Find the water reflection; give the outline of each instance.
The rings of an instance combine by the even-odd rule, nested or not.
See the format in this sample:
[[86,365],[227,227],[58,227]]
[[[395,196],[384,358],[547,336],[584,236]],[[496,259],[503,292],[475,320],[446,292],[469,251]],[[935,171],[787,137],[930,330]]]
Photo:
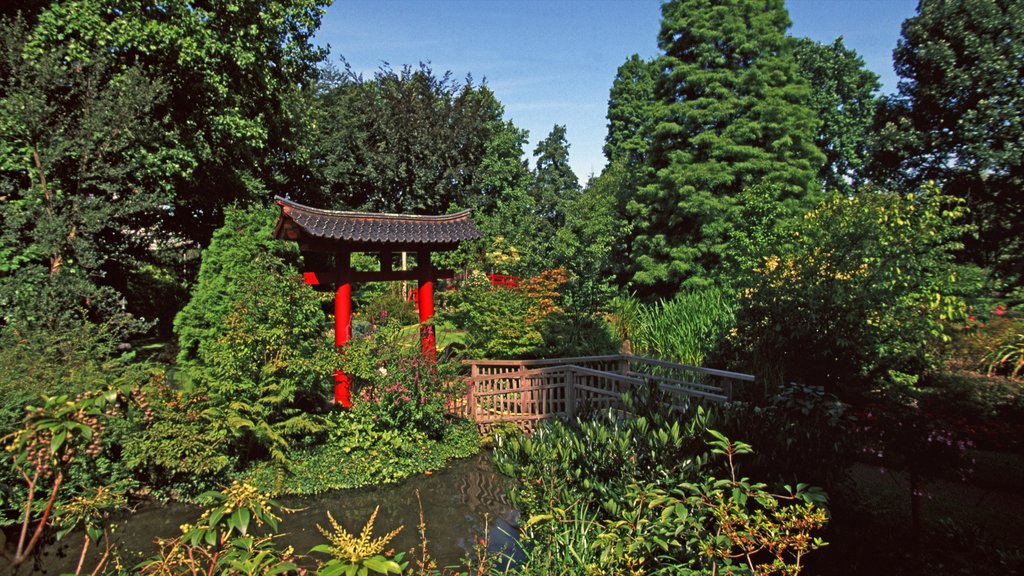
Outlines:
[[427,530],[428,550],[441,566],[454,564],[464,557],[484,535],[485,521],[489,529],[490,550],[513,549],[517,514],[505,495],[506,479],[497,474],[485,455],[454,462],[445,470],[429,475],[421,475],[397,485],[365,489],[337,491],[311,498],[291,498],[280,500],[285,507],[302,509],[287,515],[281,525],[288,533],[281,541],[293,545],[296,550],[305,550],[325,541],[315,525],[328,526],[327,511],[349,531],[358,534],[376,506],[381,505],[374,527],[374,536],[381,536],[401,525],[406,528],[391,542],[396,551],[408,550],[418,545],[419,506],[416,495],[419,490]]
[[[379,537],[401,525],[405,528],[391,543],[396,552],[407,551],[419,545],[418,530],[420,509],[415,493],[419,491],[426,525],[429,552],[441,567],[455,565],[472,552],[475,543],[484,537],[485,524],[489,529],[489,549],[493,554],[504,550],[513,553],[517,550],[514,537],[518,514],[506,497],[507,480],[496,472],[486,453],[475,457],[453,462],[444,470],[428,475],[418,475],[399,484],[372,488],[334,491],[315,496],[282,498],[278,500],[283,506],[295,511],[283,515],[279,528],[283,534],[277,543],[282,547],[290,545],[299,553],[304,553],[314,546],[326,542],[316,526],[330,527],[327,511],[349,531],[358,534],[377,505],[381,506],[374,525],[374,536]],[[117,532],[117,547],[127,565],[133,565],[157,551],[154,538],[176,536],[179,524],[195,522],[201,511],[196,507],[178,504],[164,506],[153,504],[141,508],[123,522]],[[80,537],[72,537],[70,552],[54,548],[48,549],[43,563],[34,567],[30,573],[55,574],[74,569]]]

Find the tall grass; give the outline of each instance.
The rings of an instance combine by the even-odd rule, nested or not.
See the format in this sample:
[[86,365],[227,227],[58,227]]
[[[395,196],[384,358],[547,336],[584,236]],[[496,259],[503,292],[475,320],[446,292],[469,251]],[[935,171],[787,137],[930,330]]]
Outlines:
[[635,355],[647,356],[690,365],[702,365],[710,352],[716,348],[734,324],[734,305],[720,289],[708,288],[678,293],[672,300],[662,300],[648,305],[640,304],[631,314],[632,325],[630,331],[632,350]]

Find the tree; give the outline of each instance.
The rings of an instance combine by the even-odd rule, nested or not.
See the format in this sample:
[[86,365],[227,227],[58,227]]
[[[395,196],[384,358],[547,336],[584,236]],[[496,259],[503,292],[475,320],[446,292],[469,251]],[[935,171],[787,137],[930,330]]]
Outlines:
[[[487,159],[492,170],[499,170],[494,152],[505,151],[516,142],[515,128],[502,121],[503,108],[486,85],[475,86],[471,77],[463,84],[453,81],[448,73],[437,77],[428,65],[422,64],[417,68],[406,66],[397,72],[386,65],[367,81],[346,68],[320,96],[316,131],[312,134],[310,144],[316,164],[320,190],[312,194],[318,203],[330,207],[401,213],[442,214],[454,207],[480,206],[489,209],[493,206],[495,190],[482,188],[481,164]],[[503,145],[493,145],[493,139],[504,139]]]
[[249,458],[269,454],[281,473],[288,464],[287,455],[290,440],[319,430],[318,422],[306,413],[323,406],[330,377],[341,361],[325,332],[321,300],[311,287],[303,284],[296,265],[298,248],[272,238],[273,211],[262,208],[240,209],[228,207],[224,226],[217,230],[208,249],[204,251],[202,268],[188,305],[176,316],[175,327],[180,343],[179,365],[189,390],[204,397],[202,418],[210,423],[210,438],[232,438],[243,463]]
[[176,316],[174,325],[179,345],[178,363],[183,364],[201,361],[211,354],[207,349],[215,344],[223,335],[225,321],[242,299],[244,290],[241,279],[256,275],[253,270],[280,276],[295,272],[298,255],[294,245],[272,238],[275,217],[273,211],[263,208],[244,209],[230,207],[225,210],[225,223],[214,234],[209,246],[202,254],[202,263],[197,281],[193,288],[189,302]]
[[618,70],[610,90],[607,116],[608,122],[608,130],[604,147],[604,153],[609,163],[620,163],[636,168],[646,165],[649,159],[650,143],[654,128],[661,116],[661,103],[656,99],[655,90],[659,75],[656,61],[644,61],[637,54],[633,54]]
[[534,201],[534,210],[550,227],[549,236],[564,224],[566,215],[565,206],[577,198],[581,190],[577,177],[569,165],[569,145],[566,139],[566,130],[564,125],[555,125],[547,137],[538,143],[533,153],[535,160],[531,190],[531,195]]
[[735,225],[736,195],[744,188],[761,182],[779,185],[783,200],[795,213],[817,190],[815,176],[824,158],[813,142],[819,123],[809,105],[809,88],[800,76],[785,31],[790,22],[781,0],[731,0],[723,3],[704,0],[674,0],[663,5],[659,45],[663,52],[656,65],[662,71],[655,94],[665,105],[665,116],[655,128],[650,159],[657,181],[641,188],[627,207],[627,216],[635,220],[634,259],[631,282],[644,292],[671,293],[681,285],[701,286],[709,283],[709,272],[718,266]]
[[111,62],[103,56],[85,57],[74,67],[66,65],[71,53],[64,45],[30,59],[25,57],[31,32],[23,20],[0,20],[0,205],[0,302],[3,306],[3,322],[23,328],[65,329],[86,318],[107,320],[125,313],[123,297],[106,277],[136,265],[162,238],[158,218],[161,207],[172,201],[173,153],[168,153],[168,138],[154,112],[168,97],[164,84],[146,78],[138,68],[125,69],[114,78]]
[[[903,23],[902,36],[893,55],[896,71],[900,77],[899,92],[879,128],[889,139],[880,139],[878,170],[904,182],[918,183],[936,180],[947,193],[965,199],[979,234],[977,241],[968,237],[966,255],[985,267],[993,267],[1006,279],[1017,284],[1024,276],[1024,125],[1018,119],[1024,116],[1024,70],[1020,64],[1024,54],[1024,4],[1018,0],[923,0],[916,15]],[[901,125],[897,118],[905,115],[908,121]]]
[[182,0],[158,3],[105,0],[68,0],[33,6],[30,25],[23,20],[4,19],[4,61],[0,66],[0,132],[0,209],[5,227],[0,253],[13,263],[2,272],[6,304],[33,317],[32,303],[55,297],[57,310],[81,308],[90,316],[120,312],[168,315],[167,304],[175,299],[133,295],[138,285],[178,287],[190,269],[182,264],[188,251],[205,242],[220,219],[220,209],[233,199],[251,201],[287,184],[283,179],[297,175],[301,161],[291,139],[297,120],[290,105],[301,85],[311,82],[323,53],[308,43],[319,22],[322,5],[315,0],[276,0],[199,4]]
[[825,190],[848,194],[857,189],[865,182],[865,163],[868,152],[868,133],[872,124],[877,103],[874,93],[881,87],[878,76],[865,68],[864,60],[853,50],[846,47],[841,37],[830,44],[820,44],[808,38],[794,39],[794,53],[801,75],[811,87],[811,97],[809,104],[821,121],[816,143],[827,159],[819,172],[819,179]]

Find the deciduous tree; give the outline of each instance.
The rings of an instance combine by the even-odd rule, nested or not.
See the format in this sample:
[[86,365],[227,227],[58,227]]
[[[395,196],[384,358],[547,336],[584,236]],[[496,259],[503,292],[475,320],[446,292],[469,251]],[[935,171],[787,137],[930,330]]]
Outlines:
[[878,75],[866,69],[863,59],[853,50],[846,47],[841,37],[829,44],[822,44],[807,38],[794,39],[794,53],[800,73],[811,88],[810,105],[821,121],[816,143],[827,159],[819,172],[819,179],[825,190],[851,193],[866,181],[865,164],[868,147],[868,133],[872,124],[877,103],[875,93],[880,87]]
[[947,193],[966,199],[979,235],[977,241],[967,238],[967,254],[980,264],[997,268],[1010,281],[1019,282],[1024,275],[1024,125],[1020,120],[1024,113],[1024,4],[1018,0],[923,0],[916,15],[903,23],[902,36],[894,53],[895,68],[900,78],[898,97],[890,102],[890,110],[879,126],[878,172],[912,184],[936,180]]

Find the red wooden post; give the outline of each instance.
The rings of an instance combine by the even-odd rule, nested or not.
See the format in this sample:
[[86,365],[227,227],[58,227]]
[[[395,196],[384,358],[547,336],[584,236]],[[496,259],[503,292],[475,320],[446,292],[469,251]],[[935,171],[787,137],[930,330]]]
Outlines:
[[[342,348],[351,339],[351,278],[350,253],[346,251],[336,253],[336,263],[339,276],[335,300],[335,343],[338,348]],[[351,394],[351,378],[340,369],[335,371],[335,384],[334,397],[336,402],[347,408],[352,407]]]
[[417,293],[417,303],[421,325],[421,344],[423,355],[432,360],[436,360],[436,340],[434,326],[428,323],[434,314],[433,299],[433,292],[434,272],[431,261],[431,251],[421,250],[417,255],[418,288]]

